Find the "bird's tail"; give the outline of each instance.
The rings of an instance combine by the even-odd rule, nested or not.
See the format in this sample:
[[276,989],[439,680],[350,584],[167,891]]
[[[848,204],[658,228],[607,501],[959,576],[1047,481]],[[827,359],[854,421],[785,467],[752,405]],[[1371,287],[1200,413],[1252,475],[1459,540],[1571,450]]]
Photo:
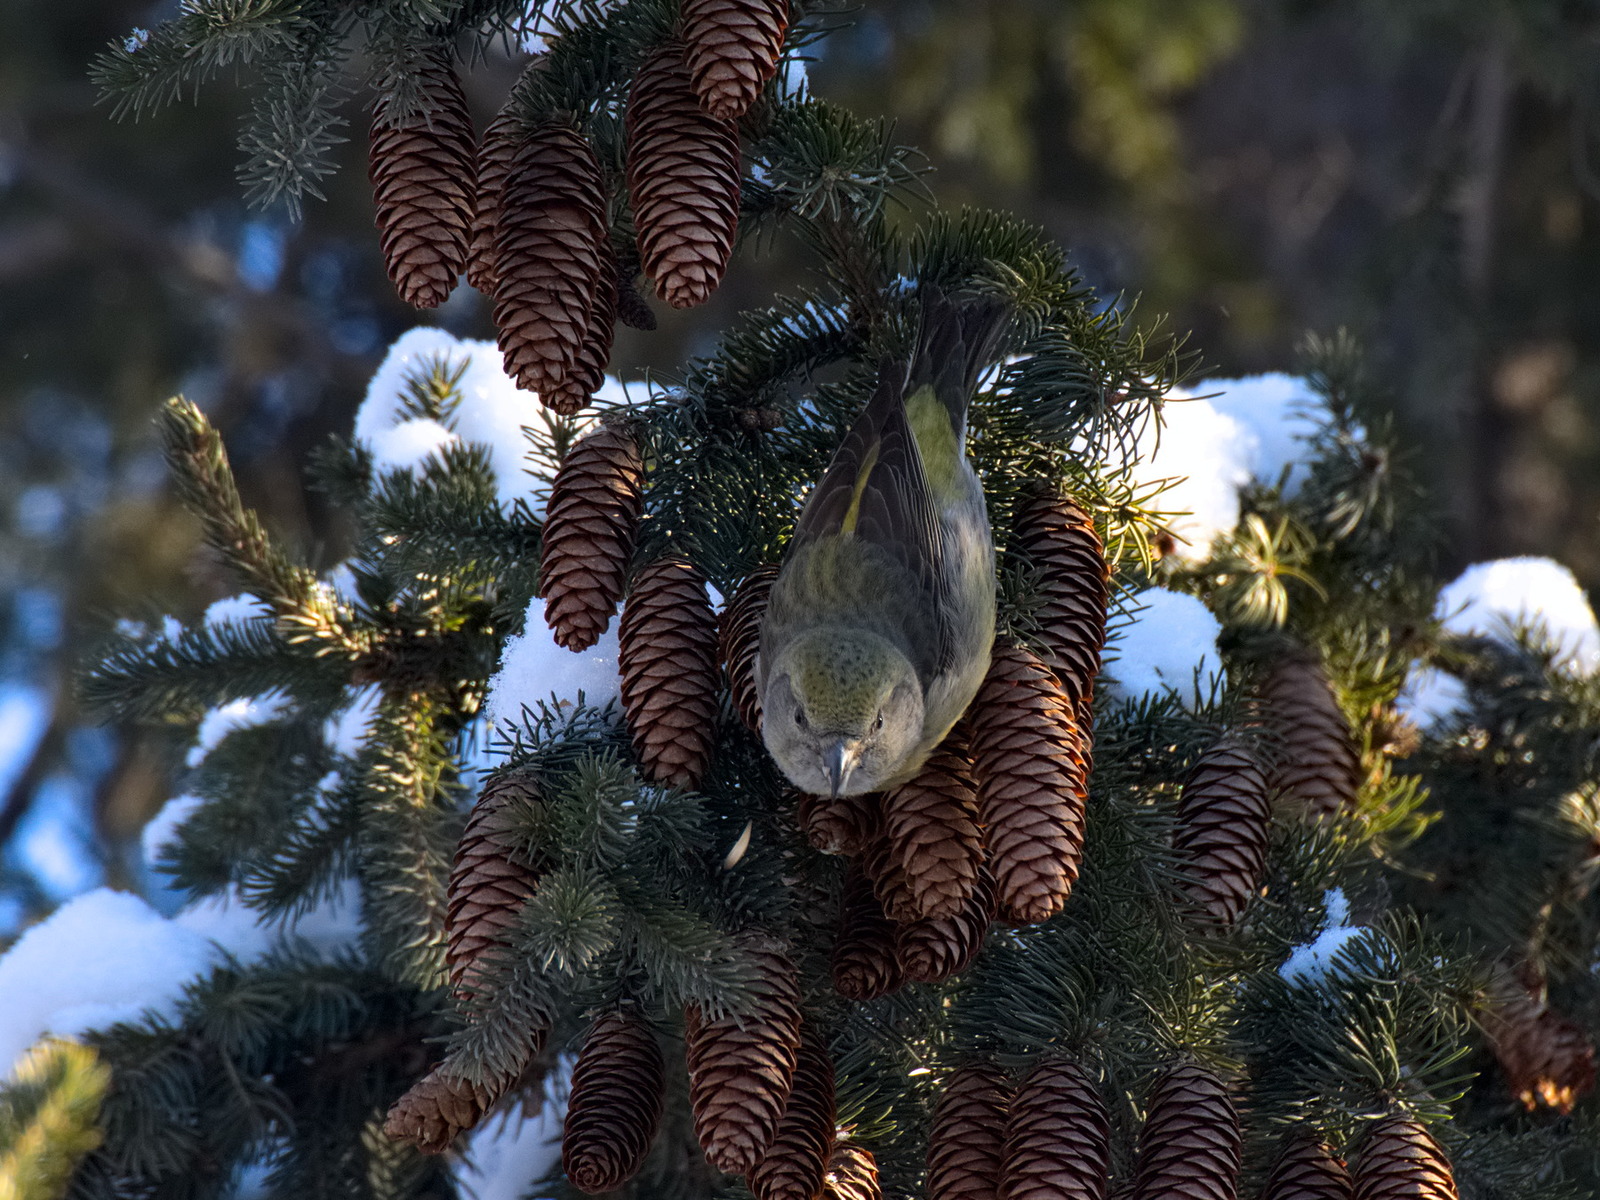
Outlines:
[[964,434],[967,409],[976,388],[979,373],[996,355],[1009,324],[1010,306],[993,297],[954,299],[936,287],[924,286],[920,326],[916,346],[909,366],[906,395],[912,395],[924,385],[932,385],[936,397],[944,405],[959,436]]

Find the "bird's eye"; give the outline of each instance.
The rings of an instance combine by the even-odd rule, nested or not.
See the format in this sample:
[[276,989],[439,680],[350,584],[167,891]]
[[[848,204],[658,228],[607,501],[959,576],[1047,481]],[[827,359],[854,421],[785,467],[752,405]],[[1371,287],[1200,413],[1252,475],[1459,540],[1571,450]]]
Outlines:
[[797,707],[794,712],[794,721],[796,726],[801,729],[809,728],[804,709]]
[[873,732],[878,733],[882,731],[885,721],[883,714],[880,712],[876,717],[873,726]]

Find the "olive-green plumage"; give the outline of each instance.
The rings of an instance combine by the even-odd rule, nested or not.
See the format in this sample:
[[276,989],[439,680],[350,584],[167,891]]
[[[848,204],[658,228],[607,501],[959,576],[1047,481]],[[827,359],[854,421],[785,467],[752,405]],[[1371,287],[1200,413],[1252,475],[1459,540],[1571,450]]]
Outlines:
[[919,338],[909,364],[885,364],[876,392],[847,434],[803,510],[768,605],[756,668],[766,745],[795,786],[814,793],[857,794],[893,785],[913,776],[968,706],[988,666],[995,621],[994,553],[983,490],[965,455],[966,415],[981,368],[993,358],[1006,323],[1004,307],[991,300],[957,303],[931,290],[924,300]]

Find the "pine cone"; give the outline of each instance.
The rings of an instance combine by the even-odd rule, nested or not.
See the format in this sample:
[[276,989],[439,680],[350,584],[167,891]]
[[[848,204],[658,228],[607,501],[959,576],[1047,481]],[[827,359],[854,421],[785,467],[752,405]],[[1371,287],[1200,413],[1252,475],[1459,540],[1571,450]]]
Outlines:
[[1352,1181],[1344,1162],[1336,1156],[1328,1145],[1315,1136],[1301,1136],[1291,1140],[1271,1170],[1261,1200],[1352,1200]]
[[1139,1137],[1133,1196],[1136,1200],[1235,1200],[1242,1145],[1238,1116],[1226,1088],[1214,1074],[1198,1066],[1185,1064],[1169,1069],[1157,1082],[1149,1100],[1147,1121]]
[[696,95],[707,114],[729,121],[738,121],[757,98],[763,86],[775,75],[788,23],[788,0],[684,0],[681,8],[686,61]]
[[620,696],[642,775],[651,783],[693,789],[705,773],[715,740],[717,670],[716,659],[716,621],[701,574],[686,558],[670,554],[641,569],[625,605],[619,628]]
[[615,424],[599,427],[575,443],[566,454],[552,483],[543,530],[541,589],[545,602],[545,618],[560,645],[577,652],[592,646],[604,632],[623,594],[643,501],[644,465],[637,441],[624,425]]
[[1503,1070],[1509,1090],[1530,1112],[1543,1105],[1564,1114],[1570,1112],[1578,1099],[1593,1089],[1596,1074],[1594,1048],[1584,1029],[1550,1008],[1546,999],[1529,992],[1510,972],[1504,972],[1493,1001],[1483,1021],[1491,1046]]
[[896,931],[873,892],[873,886],[857,862],[851,862],[847,868],[840,901],[840,913],[831,963],[833,985],[840,995],[855,1001],[873,1000],[898,990],[905,982],[895,950]]
[[881,826],[880,796],[876,793],[835,798],[796,792],[797,822],[815,848],[826,853],[855,856],[863,854],[874,841]]
[[1060,911],[1077,877],[1083,841],[1086,798],[1084,766],[1071,706],[1051,672],[1029,650],[997,648],[988,674],[969,712],[971,748],[982,820],[1001,911],[1014,921],[1042,922]]
[[733,123],[710,116],[700,108],[683,62],[683,47],[669,42],[640,68],[629,97],[625,116],[627,173],[643,270],[655,281],[658,295],[674,307],[687,308],[704,302],[720,283],[729,262],[738,225],[741,180],[738,135]]
[[741,940],[757,967],[756,997],[750,1011],[706,1019],[693,1004],[686,1011],[686,1051],[696,1135],[712,1166],[731,1174],[750,1174],[773,1144],[791,1092],[801,1038],[801,1000],[796,970],[776,940],[752,933]]
[[863,1147],[847,1141],[839,1141],[834,1144],[825,1174],[823,1196],[827,1200],[882,1200],[883,1195],[875,1156]]
[[539,797],[532,775],[521,771],[492,777],[485,785],[468,818],[455,853],[447,891],[446,958],[452,984],[464,998],[474,993],[478,959],[496,948],[503,933],[515,923],[523,907],[537,888],[537,874],[511,855],[506,820],[512,802]]
[[915,905],[905,873],[895,859],[887,840],[880,829],[868,841],[859,859],[860,864],[886,917],[897,924],[915,919]]
[[836,1118],[834,1068],[827,1048],[809,1027],[804,1030],[788,1103],[772,1145],[747,1180],[756,1200],[816,1200],[823,1187],[823,1179],[832,1146]]
[[1225,928],[1237,921],[1259,889],[1265,865],[1270,817],[1266,780],[1249,746],[1236,738],[1224,737],[1200,756],[1183,787],[1174,846],[1180,865],[1181,885],[1199,917]]
[[1271,742],[1267,778],[1270,792],[1279,793],[1313,817],[1334,816],[1353,802],[1360,785],[1361,767],[1352,732],[1323,670],[1315,661],[1299,655],[1281,659],[1268,673],[1258,693],[1257,703]]
[[1017,514],[1013,547],[1024,563],[1038,573],[1038,606],[1034,615],[1047,649],[1043,659],[1055,673],[1068,697],[1078,703],[1089,699],[1100,668],[1105,635],[1109,571],[1101,541],[1090,518],[1073,502],[1047,491],[1026,502]]
[[986,934],[995,914],[994,886],[987,868],[981,868],[977,886],[961,912],[953,916],[924,918],[896,925],[894,930],[896,953],[907,980],[926,983],[941,982],[965,970],[980,951]]
[[928,1141],[926,1186],[927,1200],[996,1200],[999,1193],[1007,1116],[1013,1084],[997,1066],[984,1062],[974,1062],[957,1069],[947,1080],[932,1117]]
[[1354,1171],[1354,1200],[1458,1200],[1458,1192],[1450,1165],[1440,1146],[1423,1125],[1412,1119],[1396,1114],[1380,1119],[1370,1132]]
[[441,1065],[413,1084],[390,1108],[385,1120],[384,1131],[392,1140],[410,1143],[425,1155],[445,1153],[459,1133],[474,1127],[507,1090],[513,1081],[509,1078],[498,1087],[473,1084],[449,1072]]
[[748,729],[759,735],[761,727],[761,699],[756,689],[754,663],[759,647],[761,629],[771,588],[780,568],[765,564],[747,577],[734,592],[719,621],[719,657],[735,710]]
[[599,1017],[591,1028],[574,1066],[562,1139],[562,1167],[574,1186],[586,1194],[615,1190],[638,1171],[656,1135],[664,1108],[665,1067],[661,1050],[649,1025],[635,1013],[616,1011]]
[[978,822],[977,792],[963,736],[953,732],[931,756],[916,778],[888,792],[884,798],[884,834],[891,858],[904,876],[913,918],[954,916],[964,910],[975,889],[983,859],[983,834]]
[[1044,1059],[1034,1065],[1010,1101],[998,1200],[1104,1200],[1109,1173],[1110,1125],[1105,1105],[1093,1083],[1079,1066],[1065,1059]]
[[[588,329],[574,362],[563,380],[541,399],[549,408],[561,415],[574,415],[588,405],[591,399],[604,385],[614,339],[618,295],[616,273],[614,267],[604,262],[596,286]],[[608,243],[603,248],[603,257],[610,260],[612,253]]]
[[473,207],[474,141],[471,120],[458,77],[442,54],[429,57],[417,71],[418,112],[399,120],[390,120],[390,98],[381,98],[374,111],[369,144],[369,177],[373,190],[377,223],[388,275],[404,302],[418,308],[434,308],[450,296],[464,267]]
[[589,144],[574,130],[548,124],[528,134],[519,146],[504,186],[495,234],[494,253],[496,280],[494,314],[505,371],[522,388],[544,395],[557,393],[590,334],[594,300],[604,264],[605,196],[599,165]]
[[493,297],[496,278],[494,263],[496,228],[506,182],[512,170],[522,137],[522,125],[512,113],[503,110],[489,124],[477,149],[476,160],[474,206],[466,265],[468,283],[486,296]]

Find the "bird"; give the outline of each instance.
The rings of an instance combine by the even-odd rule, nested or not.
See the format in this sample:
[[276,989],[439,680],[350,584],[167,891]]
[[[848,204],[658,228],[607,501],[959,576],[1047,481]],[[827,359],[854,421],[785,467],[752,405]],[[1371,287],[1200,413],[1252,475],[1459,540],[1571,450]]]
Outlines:
[[993,541],[982,484],[965,453],[967,415],[981,369],[994,358],[1009,325],[1007,306],[993,298],[958,299],[924,286],[918,332],[910,357],[883,361],[875,392],[849,429],[802,509],[767,603],[755,666],[765,748],[784,775],[802,791],[836,797],[878,791],[912,779],[964,713],[987,672],[995,633],[996,585]]

